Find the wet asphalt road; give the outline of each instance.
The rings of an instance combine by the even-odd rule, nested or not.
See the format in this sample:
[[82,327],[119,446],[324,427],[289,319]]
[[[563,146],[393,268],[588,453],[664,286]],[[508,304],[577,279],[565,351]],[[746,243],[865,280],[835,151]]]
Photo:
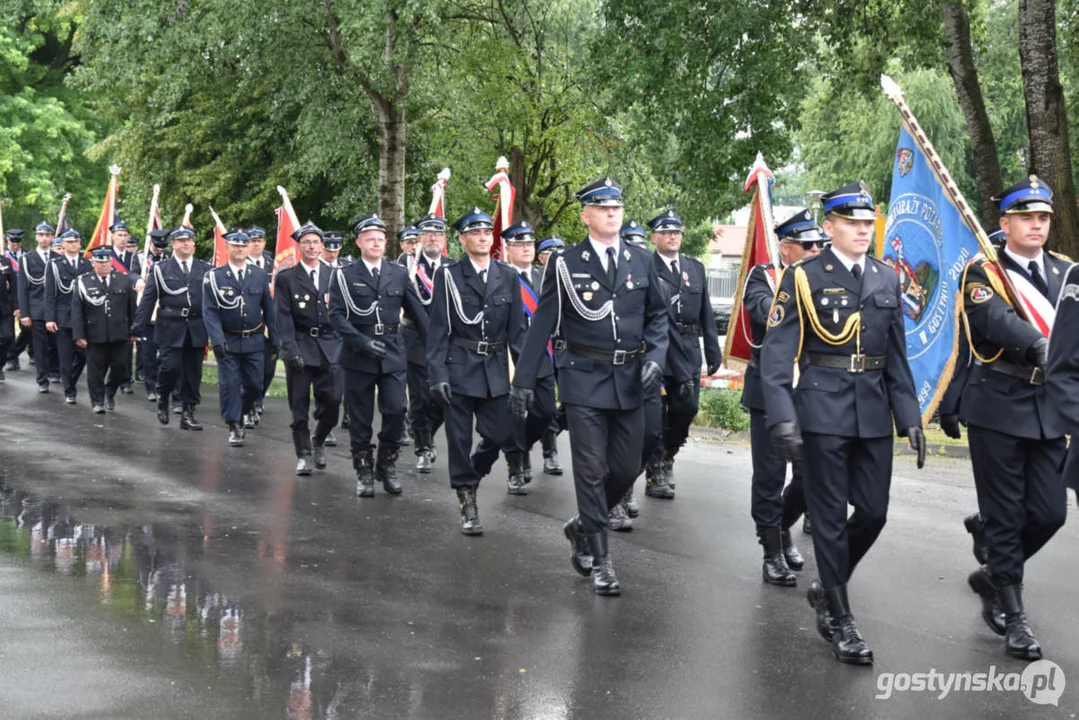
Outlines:
[[[201,434],[158,425],[143,394],[120,396],[116,414],[92,416],[83,394],[77,407],[64,406],[60,393],[39,396],[26,370],[0,384],[5,423],[0,445],[0,718],[72,717],[99,718],[747,718],[1072,717],[1079,706],[1079,629],[1076,524],[1068,524],[1027,569],[1026,599],[1034,630],[1068,681],[1058,707],[1034,704],[1019,691],[933,693],[900,691],[878,700],[889,673],[1020,673],[1026,665],[1004,656],[1002,641],[985,629],[965,580],[974,563],[960,519],[976,505],[967,462],[934,458],[922,473],[902,458],[896,465],[889,524],[850,585],[851,604],[878,661],[872,669],[839,665],[815,631],[803,591],[814,576],[810,538],[794,533],[809,561],[796,590],[765,586],[748,509],[750,462],[746,446],[693,440],[678,458],[678,497],[673,503],[644,498],[634,533],[613,535],[612,552],[625,591],[621,599],[600,598],[571,570],[560,526],[575,510],[570,477],[538,474],[527,497],[507,497],[501,469],[480,487],[484,538],[463,538],[442,456],[430,477],[403,472],[404,496],[356,500],[346,441],[330,452],[330,471],[297,479],[284,400],[268,400],[265,418],[243,449],[229,449],[216,410],[216,388],[205,388]],[[560,437],[563,463],[569,465],[568,440]],[[411,448],[404,448],[401,466],[411,468]]]

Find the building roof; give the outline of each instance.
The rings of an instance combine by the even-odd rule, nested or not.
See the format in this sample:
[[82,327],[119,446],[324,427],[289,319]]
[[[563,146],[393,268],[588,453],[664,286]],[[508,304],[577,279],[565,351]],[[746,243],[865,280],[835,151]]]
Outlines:
[[709,253],[724,256],[742,256],[746,240],[748,228],[742,225],[726,225],[716,223],[713,227],[713,238],[709,246]]

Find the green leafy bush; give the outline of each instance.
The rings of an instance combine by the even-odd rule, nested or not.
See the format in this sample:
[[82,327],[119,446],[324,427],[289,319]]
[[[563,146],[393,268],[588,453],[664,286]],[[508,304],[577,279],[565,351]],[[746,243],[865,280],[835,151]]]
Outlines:
[[749,416],[740,403],[741,390],[719,389],[702,389],[700,400],[700,411],[711,423],[717,427],[733,431],[744,431],[749,429]]

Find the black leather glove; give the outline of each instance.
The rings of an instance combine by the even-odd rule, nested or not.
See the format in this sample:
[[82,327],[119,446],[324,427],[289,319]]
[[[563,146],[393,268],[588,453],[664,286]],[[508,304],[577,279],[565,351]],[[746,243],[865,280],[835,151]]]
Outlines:
[[958,415],[950,414],[948,415],[941,415],[940,420],[940,427],[947,437],[955,439],[961,439],[961,430]]
[[225,345],[223,344],[212,345],[212,349],[215,359],[219,362],[225,358],[229,356]]
[[922,469],[925,463],[927,450],[926,438],[921,427],[917,426],[913,426],[907,429],[907,436],[911,447],[917,454],[917,468]]
[[296,355],[286,359],[286,365],[294,371],[298,372],[304,370],[305,366],[305,361],[301,355]]
[[720,367],[722,363],[720,361],[715,363],[711,363],[707,365],[707,374],[710,376],[714,375]]
[[370,338],[365,338],[361,345],[362,351],[378,359],[383,359],[387,356],[388,350],[385,343],[381,340]]
[[532,405],[534,398],[534,390],[511,386],[508,400],[509,410],[512,416],[520,419],[524,419]]
[[1032,344],[1027,353],[1028,358],[1039,368],[1044,372],[1047,366],[1047,360],[1049,344],[1048,339],[1044,337],[1040,337]]
[[431,394],[435,402],[443,408],[448,407],[452,402],[452,394],[449,383],[438,383],[430,387]]
[[677,393],[680,398],[688,400],[693,397],[695,383],[692,381],[685,381],[687,382],[680,383],[677,388]]
[[276,359],[280,357],[280,351],[281,345],[271,345],[271,358]]
[[779,423],[772,428],[771,433],[772,442],[777,454],[782,460],[792,462],[801,458],[802,438],[799,425],[795,422],[788,421]]
[[657,363],[653,361],[646,361],[643,365],[641,370],[640,377],[641,383],[645,392],[651,393],[658,389],[662,380],[662,367]]

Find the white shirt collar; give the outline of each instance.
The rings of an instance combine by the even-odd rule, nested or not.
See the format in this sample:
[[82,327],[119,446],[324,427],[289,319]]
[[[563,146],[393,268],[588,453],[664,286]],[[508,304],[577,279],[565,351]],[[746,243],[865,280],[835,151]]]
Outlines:
[[1046,278],[1044,257],[1045,253],[1040,250],[1036,258],[1027,258],[1014,252],[1005,246],[1004,251],[1019,267],[1028,272],[1030,262],[1035,262],[1038,266],[1042,279]]
[[857,261],[851,259],[845,254],[837,250],[833,250],[833,254],[848,271],[850,271],[856,263],[864,274],[865,266],[865,255],[861,255]]
[[482,267],[476,264],[474,260],[469,255],[469,261],[472,265],[476,274],[479,275],[481,272],[489,270],[491,267],[491,261],[489,260],[487,265]]
[[234,275],[234,276],[238,276],[239,272],[246,269],[246,262],[244,265],[238,266],[234,264],[230,261],[228,264]]
[[620,246],[620,239],[616,239],[613,244],[609,246],[599,242],[589,235],[588,239],[594,251],[599,257],[602,266],[606,271],[607,253],[607,247],[613,247],[616,267],[618,262],[617,258],[621,249]]
[[369,263],[367,260],[361,257],[361,259],[364,264],[369,272],[373,275],[376,268],[381,274],[381,259],[378,263],[374,264]]

